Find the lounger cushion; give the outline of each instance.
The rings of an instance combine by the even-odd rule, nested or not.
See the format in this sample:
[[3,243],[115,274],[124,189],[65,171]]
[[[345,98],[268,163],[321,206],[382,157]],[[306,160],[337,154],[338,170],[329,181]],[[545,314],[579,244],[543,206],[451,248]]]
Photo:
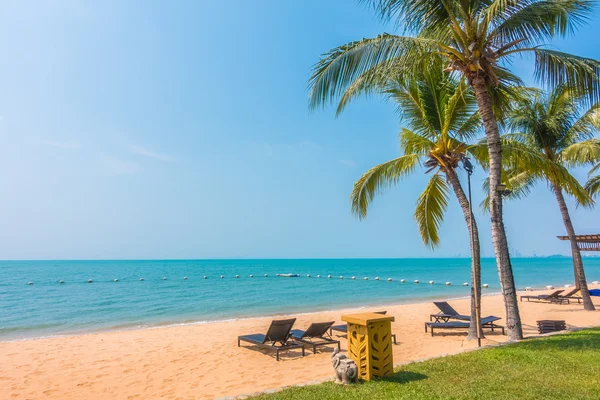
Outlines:
[[302,339],[306,331],[297,329],[296,330],[292,330],[290,333],[293,338],[296,339]]
[[430,314],[431,317],[443,318],[448,319],[453,319],[465,321],[470,321],[470,316],[455,314],[450,314],[438,313],[436,314]]
[[[453,322],[427,322],[426,324],[431,327],[438,328],[467,328],[470,326],[470,322],[461,322],[455,321],[457,322],[451,321]],[[486,325],[492,323],[501,319],[500,317],[493,316],[489,316],[481,319],[481,324]]]
[[239,336],[239,339],[242,340],[259,344],[264,344],[266,336],[263,334],[251,334],[249,335]]
[[489,316],[481,319],[481,324],[483,325],[488,324],[499,320],[502,318],[495,316]]
[[468,328],[470,324],[471,323],[461,322],[445,322],[447,323],[439,322],[427,322],[427,326],[438,328],[438,327],[445,328]]
[[549,295],[524,295],[526,296],[521,296],[521,298],[525,298],[540,299],[546,299],[551,296]]
[[292,330],[290,333],[294,339],[298,340],[309,339],[307,340],[314,339],[319,339],[323,341],[330,342],[338,342],[330,338],[323,336],[326,334],[319,336],[305,336],[306,331],[300,330]]

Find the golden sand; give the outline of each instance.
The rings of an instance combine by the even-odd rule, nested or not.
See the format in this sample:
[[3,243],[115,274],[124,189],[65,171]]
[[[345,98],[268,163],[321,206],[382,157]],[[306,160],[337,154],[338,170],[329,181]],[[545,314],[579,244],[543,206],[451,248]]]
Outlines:
[[[299,351],[283,353],[278,363],[273,353],[246,347],[237,348],[237,336],[252,333],[264,333],[269,325],[271,318],[254,318],[242,320],[160,328],[111,332],[0,343],[0,399],[59,399],[63,400],[124,399],[207,399],[248,394],[333,377],[329,350],[323,350],[314,354],[307,349],[306,357],[301,357]],[[438,312],[431,302],[384,307],[396,318],[392,328],[399,342],[394,348],[394,360],[396,364],[463,351],[475,347],[476,343],[466,340],[466,334],[456,331],[442,331],[434,337],[424,331],[424,324],[430,313]],[[587,312],[578,304],[564,305],[523,302],[520,307],[525,335],[536,335],[536,319],[564,319],[569,327],[587,327],[600,325],[600,312]],[[295,328],[305,328],[312,322],[335,320],[339,322],[342,314],[351,310],[298,315]],[[482,315],[505,316],[501,296],[484,296],[482,303]],[[461,313],[469,314],[469,299],[461,299],[449,302]],[[483,344],[493,344],[506,341],[506,337],[496,333],[488,333]],[[342,350],[346,349],[347,342],[342,338]],[[594,298],[596,304],[600,309],[600,298]]]

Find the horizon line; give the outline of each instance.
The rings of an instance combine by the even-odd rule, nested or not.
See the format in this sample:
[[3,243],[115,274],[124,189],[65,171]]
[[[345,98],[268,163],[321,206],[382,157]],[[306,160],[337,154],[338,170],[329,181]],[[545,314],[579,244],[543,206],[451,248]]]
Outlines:
[[[389,260],[412,259],[469,259],[472,257],[466,256],[449,256],[445,257],[442,256],[438,257],[246,257],[227,257],[205,258],[80,258],[48,259],[0,259],[0,262],[23,261],[33,262],[36,261],[209,261],[232,260]],[[510,259],[550,258],[572,258],[571,256],[559,254],[551,255],[522,256],[514,257]],[[590,255],[586,256],[582,255],[583,258],[596,258],[600,256]],[[486,257],[481,257],[481,259],[495,259],[495,256],[488,256]]]

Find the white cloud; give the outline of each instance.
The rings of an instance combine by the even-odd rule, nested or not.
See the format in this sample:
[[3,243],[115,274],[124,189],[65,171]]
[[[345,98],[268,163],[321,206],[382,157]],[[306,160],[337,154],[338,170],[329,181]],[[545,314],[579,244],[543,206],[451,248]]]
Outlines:
[[130,145],[130,152],[133,154],[139,155],[155,159],[160,161],[172,163],[176,162],[176,159],[168,155],[157,153],[143,147],[134,145]]
[[53,147],[63,149],[78,149],[82,147],[79,143],[71,142],[66,142],[50,140],[44,139],[36,138],[33,140],[33,144]]
[[344,165],[349,167],[353,167],[356,166],[356,162],[352,160],[348,159],[343,159],[339,160],[339,162]]
[[132,175],[137,173],[141,171],[140,166],[136,163],[130,161],[122,160],[115,158],[111,156],[105,156],[103,160],[103,164],[104,170],[108,175]]

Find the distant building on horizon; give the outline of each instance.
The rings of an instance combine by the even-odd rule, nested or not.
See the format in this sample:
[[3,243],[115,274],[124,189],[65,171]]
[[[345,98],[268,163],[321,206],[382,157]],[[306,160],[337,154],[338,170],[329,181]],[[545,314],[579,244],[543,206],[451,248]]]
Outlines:
[[509,252],[512,253],[509,255],[513,258],[519,258],[523,257],[522,253],[519,250],[515,249]]

